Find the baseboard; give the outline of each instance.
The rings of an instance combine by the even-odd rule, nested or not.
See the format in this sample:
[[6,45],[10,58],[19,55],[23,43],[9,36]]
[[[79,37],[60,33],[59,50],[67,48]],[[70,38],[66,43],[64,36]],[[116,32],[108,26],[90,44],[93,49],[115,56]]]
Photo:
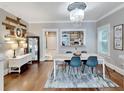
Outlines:
[[45,61],[45,59],[46,58],[42,57],[41,56],[40,61]]
[[120,67],[115,66],[110,63],[106,63],[106,65],[112,69],[113,69],[122,75],[124,75],[124,70],[119,68]]
[[4,76],[8,74],[9,73],[9,69],[5,69],[4,72]]

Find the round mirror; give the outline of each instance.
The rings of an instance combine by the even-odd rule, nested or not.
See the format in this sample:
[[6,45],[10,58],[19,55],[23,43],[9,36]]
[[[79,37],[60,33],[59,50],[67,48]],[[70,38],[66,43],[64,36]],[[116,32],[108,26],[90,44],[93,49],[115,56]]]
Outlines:
[[22,29],[18,27],[14,29],[16,30],[14,32],[16,37],[22,37]]

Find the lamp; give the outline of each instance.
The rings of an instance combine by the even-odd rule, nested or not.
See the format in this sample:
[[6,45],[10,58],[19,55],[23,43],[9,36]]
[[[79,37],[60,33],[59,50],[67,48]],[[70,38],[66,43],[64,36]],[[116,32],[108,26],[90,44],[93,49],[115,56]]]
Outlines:
[[11,49],[14,50],[13,58],[16,58],[15,52],[18,47],[18,44],[16,43],[12,43],[11,45]]
[[86,8],[86,4],[83,2],[75,2],[71,4],[70,3],[67,9],[70,13],[70,20],[73,22],[82,22],[84,18],[84,9]]
[[27,43],[23,43],[23,48],[27,48]]
[[19,47],[22,48],[24,48],[24,55],[26,53],[27,43],[24,41],[20,41],[19,43]]
[[25,55],[26,53],[27,43],[23,43],[24,53]]
[[22,48],[23,48],[23,43],[24,45],[25,41],[19,41],[19,47]]

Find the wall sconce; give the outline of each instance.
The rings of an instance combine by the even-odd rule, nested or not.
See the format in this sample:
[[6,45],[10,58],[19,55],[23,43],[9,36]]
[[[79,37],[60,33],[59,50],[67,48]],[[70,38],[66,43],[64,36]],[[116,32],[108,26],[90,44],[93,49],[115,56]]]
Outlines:
[[16,43],[12,43],[11,45],[11,49],[14,51],[13,58],[16,58],[15,52],[18,47],[18,44]]

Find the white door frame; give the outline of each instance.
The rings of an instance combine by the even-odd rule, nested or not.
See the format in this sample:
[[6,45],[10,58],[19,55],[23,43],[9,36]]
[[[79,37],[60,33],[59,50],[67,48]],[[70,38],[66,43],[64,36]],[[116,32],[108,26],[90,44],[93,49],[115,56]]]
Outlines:
[[43,32],[43,57],[45,57],[46,53],[46,45],[45,32],[56,32],[57,44],[57,50],[56,48],[58,54],[59,48],[59,37],[58,39],[59,33],[59,29],[55,28],[56,29],[45,29],[44,27]]

